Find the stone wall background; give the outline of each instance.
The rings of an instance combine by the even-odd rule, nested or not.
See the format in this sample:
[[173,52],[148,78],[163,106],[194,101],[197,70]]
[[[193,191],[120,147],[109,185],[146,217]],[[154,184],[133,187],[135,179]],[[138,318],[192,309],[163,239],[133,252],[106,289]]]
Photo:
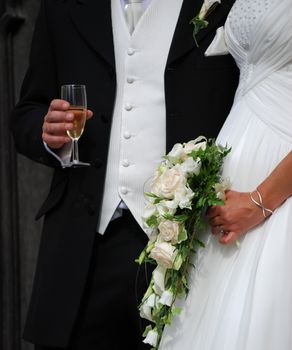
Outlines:
[[48,190],[51,172],[48,168],[37,164],[16,153],[12,141],[9,124],[10,112],[18,98],[21,84],[27,67],[31,40],[35,20],[41,0],[0,0],[0,196],[1,200],[0,217],[0,328],[0,349],[7,350],[33,350],[32,346],[21,339],[22,331],[30,297],[42,222],[33,220],[35,215]]

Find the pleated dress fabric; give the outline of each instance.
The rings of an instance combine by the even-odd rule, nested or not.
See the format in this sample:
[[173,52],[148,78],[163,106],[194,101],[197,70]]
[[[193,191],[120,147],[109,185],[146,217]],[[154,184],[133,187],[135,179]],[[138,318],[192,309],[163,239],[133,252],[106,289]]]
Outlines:
[[[244,235],[239,240],[241,245],[222,246],[210,232],[205,232],[201,238],[206,242],[206,247],[200,250],[194,259],[196,268],[191,270],[190,283],[190,292],[187,298],[176,303],[183,308],[182,313],[175,318],[171,326],[166,327],[159,350],[292,350],[292,198],[289,198],[264,222]],[[231,146],[232,150],[224,163],[223,176],[230,178],[234,191],[253,191],[292,149],[292,0],[236,0],[225,24],[225,32],[227,45],[240,69],[240,80],[233,107],[217,139],[218,143]],[[286,174],[292,178],[292,174]]]

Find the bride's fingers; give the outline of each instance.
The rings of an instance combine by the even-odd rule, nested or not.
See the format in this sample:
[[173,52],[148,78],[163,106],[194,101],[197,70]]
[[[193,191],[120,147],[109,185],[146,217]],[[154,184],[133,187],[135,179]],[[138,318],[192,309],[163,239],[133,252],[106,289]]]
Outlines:
[[211,230],[212,234],[214,234],[215,235],[219,233],[217,226],[211,226]]
[[238,233],[230,231],[231,232],[229,232],[225,234],[220,237],[219,242],[220,243],[225,245],[235,243],[239,235]]
[[206,217],[213,218],[219,215],[220,207],[218,206],[213,206],[209,208],[208,209],[206,214],[208,216]]
[[223,225],[218,225],[214,226],[211,226],[211,232],[215,235],[219,234],[223,235],[226,232]]
[[223,217],[218,215],[219,216],[216,216],[212,218],[209,219],[209,222],[210,226],[215,226],[224,225],[225,221],[224,222]]

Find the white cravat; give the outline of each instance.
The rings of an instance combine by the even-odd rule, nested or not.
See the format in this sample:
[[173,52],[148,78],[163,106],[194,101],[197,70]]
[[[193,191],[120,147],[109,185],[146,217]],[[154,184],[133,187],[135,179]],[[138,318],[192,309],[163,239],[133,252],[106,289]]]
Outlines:
[[128,2],[125,7],[125,15],[126,21],[128,25],[129,31],[132,34],[140,18],[144,11],[143,0],[128,0]]

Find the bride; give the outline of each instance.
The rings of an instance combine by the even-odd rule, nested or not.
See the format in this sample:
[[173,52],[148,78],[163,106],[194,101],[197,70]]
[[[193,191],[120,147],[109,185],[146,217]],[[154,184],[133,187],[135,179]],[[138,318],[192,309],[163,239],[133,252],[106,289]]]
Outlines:
[[179,302],[183,309],[181,315],[175,318],[172,325],[166,328],[159,349],[168,350],[292,350],[292,344],[292,142],[292,0],[236,0],[225,25],[226,42],[230,52],[236,60],[241,72],[240,81],[233,107],[216,141],[224,145],[232,146],[232,150],[225,162],[223,176],[231,178],[232,190],[226,193],[225,206],[211,207],[208,213],[212,234],[207,233],[205,237],[206,245],[195,258],[196,269],[191,271],[190,292],[187,299]]

